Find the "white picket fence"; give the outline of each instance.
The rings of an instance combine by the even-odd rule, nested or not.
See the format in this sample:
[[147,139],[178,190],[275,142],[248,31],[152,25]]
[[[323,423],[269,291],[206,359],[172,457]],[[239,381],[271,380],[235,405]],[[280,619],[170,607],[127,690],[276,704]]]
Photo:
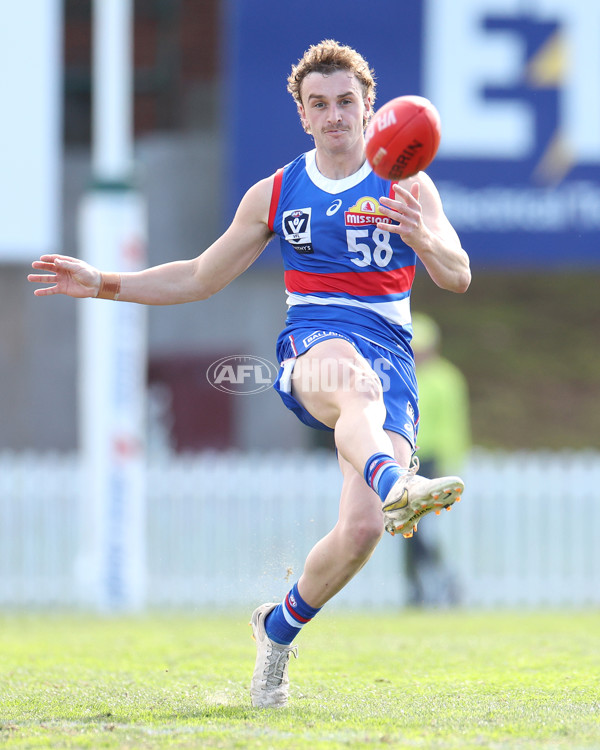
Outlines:
[[[308,550],[336,522],[340,477],[336,461],[331,455],[318,453],[209,454],[151,462],[148,468],[147,551],[148,607],[237,607],[280,598],[298,577]],[[583,607],[600,605],[600,452],[567,453],[491,453],[478,450],[473,452],[464,473],[467,486],[462,502],[452,512],[424,519],[420,525],[436,524],[446,563],[458,586],[460,604],[471,607]],[[80,470],[76,456],[0,454],[0,605],[4,607],[50,606],[77,607],[85,600],[79,587],[79,523],[85,523],[85,498],[79,498]],[[407,587],[403,571],[403,539],[385,536],[370,562],[331,604],[342,607],[400,607],[406,602]]]

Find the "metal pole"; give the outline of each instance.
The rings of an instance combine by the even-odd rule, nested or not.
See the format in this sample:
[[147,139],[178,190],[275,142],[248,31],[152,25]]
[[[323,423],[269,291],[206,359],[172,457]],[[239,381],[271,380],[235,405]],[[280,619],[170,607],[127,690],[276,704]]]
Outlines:
[[92,165],[94,178],[100,182],[117,182],[131,177],[133,158],[133,81],[132,49],[133,25],[131,0],[95,0],[93,6],[93,83],[92,87],[93,105],[93,128]]
[[[82,602],[106,611],[139,610],[145,603],[145,464],[146,308],[137,304],[83,299],[80,303],[80,432],[83,482],[81,500],[81,555],[79,569]],[[95,0],[93,19],[93,141],[92,150],[93,184],[80,207],[80,255],[101,270],[135,271],[145,265],[146,213],[143,198],[133,187],[132,68],[132,0]]]

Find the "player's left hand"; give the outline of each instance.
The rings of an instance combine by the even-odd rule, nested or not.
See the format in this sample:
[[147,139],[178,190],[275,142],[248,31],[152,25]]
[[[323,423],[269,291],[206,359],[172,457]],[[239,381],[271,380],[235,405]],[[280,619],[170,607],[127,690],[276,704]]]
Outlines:
[[380,197],[380,209],[382,214],[393,220],[394,224],[384,223],[378,223],[377,226],[380,230],[393,232],[400,235],[403,240],[410,246],[412,246],[411,238],[419,234],[423,229],[422,207],[420,201],[420,182],[413,182],[409,190],[399,184],[394,184],[395,199],[387,197]]

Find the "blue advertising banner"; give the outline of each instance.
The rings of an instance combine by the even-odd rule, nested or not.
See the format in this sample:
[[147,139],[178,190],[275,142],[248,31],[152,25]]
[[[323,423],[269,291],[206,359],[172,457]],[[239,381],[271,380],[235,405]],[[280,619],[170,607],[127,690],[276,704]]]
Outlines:
[[401,94],[419,94],[430,98],[441,113],[442,141],[438,155],[428,171],[440,190],[444,206],[476,268],[582,269],[600,266],[600,3],[587,0],[426,0],[302,0],[229,0],[225,52],[226,74],[224,102],[228,160],[227,180],[230,217],[246,188],[312,147],[312,140],[302,131],[292,97],[286,92],[286,79],[291,67],[309,45],[330,37],[359,49],[377,73],[377,106]]

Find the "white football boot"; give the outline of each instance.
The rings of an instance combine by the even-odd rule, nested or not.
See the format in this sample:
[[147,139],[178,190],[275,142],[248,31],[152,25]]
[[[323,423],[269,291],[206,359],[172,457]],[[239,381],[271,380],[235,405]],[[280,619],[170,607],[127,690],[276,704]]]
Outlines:
[[410,538],[417,529],[417,524],[420,519],[432,511],[439,515],[443,508],[449,510],[454,503],[460,501],[464,486],[463,480],[456,476],[451,476],[434,479],[429,479],[417,475],[420,461],[415,457],[411,466],[407,473],[399,478],[393,486],[386,497],[382,507],[385,519],[385,528],[391,535],[402,533],[405,538]]
[[278,604],[268,603],[260,606],[253,612],[250,623],[257,646],[257,654],[254,672],[251,683],[251,697],[253,706],[263,708],[279,708],[287,705],[289,693],[289,685],[288,666],[291,653],[297,659],[297,646],[279,644],[268,638],[265,628],[265,620],[267,616]]

